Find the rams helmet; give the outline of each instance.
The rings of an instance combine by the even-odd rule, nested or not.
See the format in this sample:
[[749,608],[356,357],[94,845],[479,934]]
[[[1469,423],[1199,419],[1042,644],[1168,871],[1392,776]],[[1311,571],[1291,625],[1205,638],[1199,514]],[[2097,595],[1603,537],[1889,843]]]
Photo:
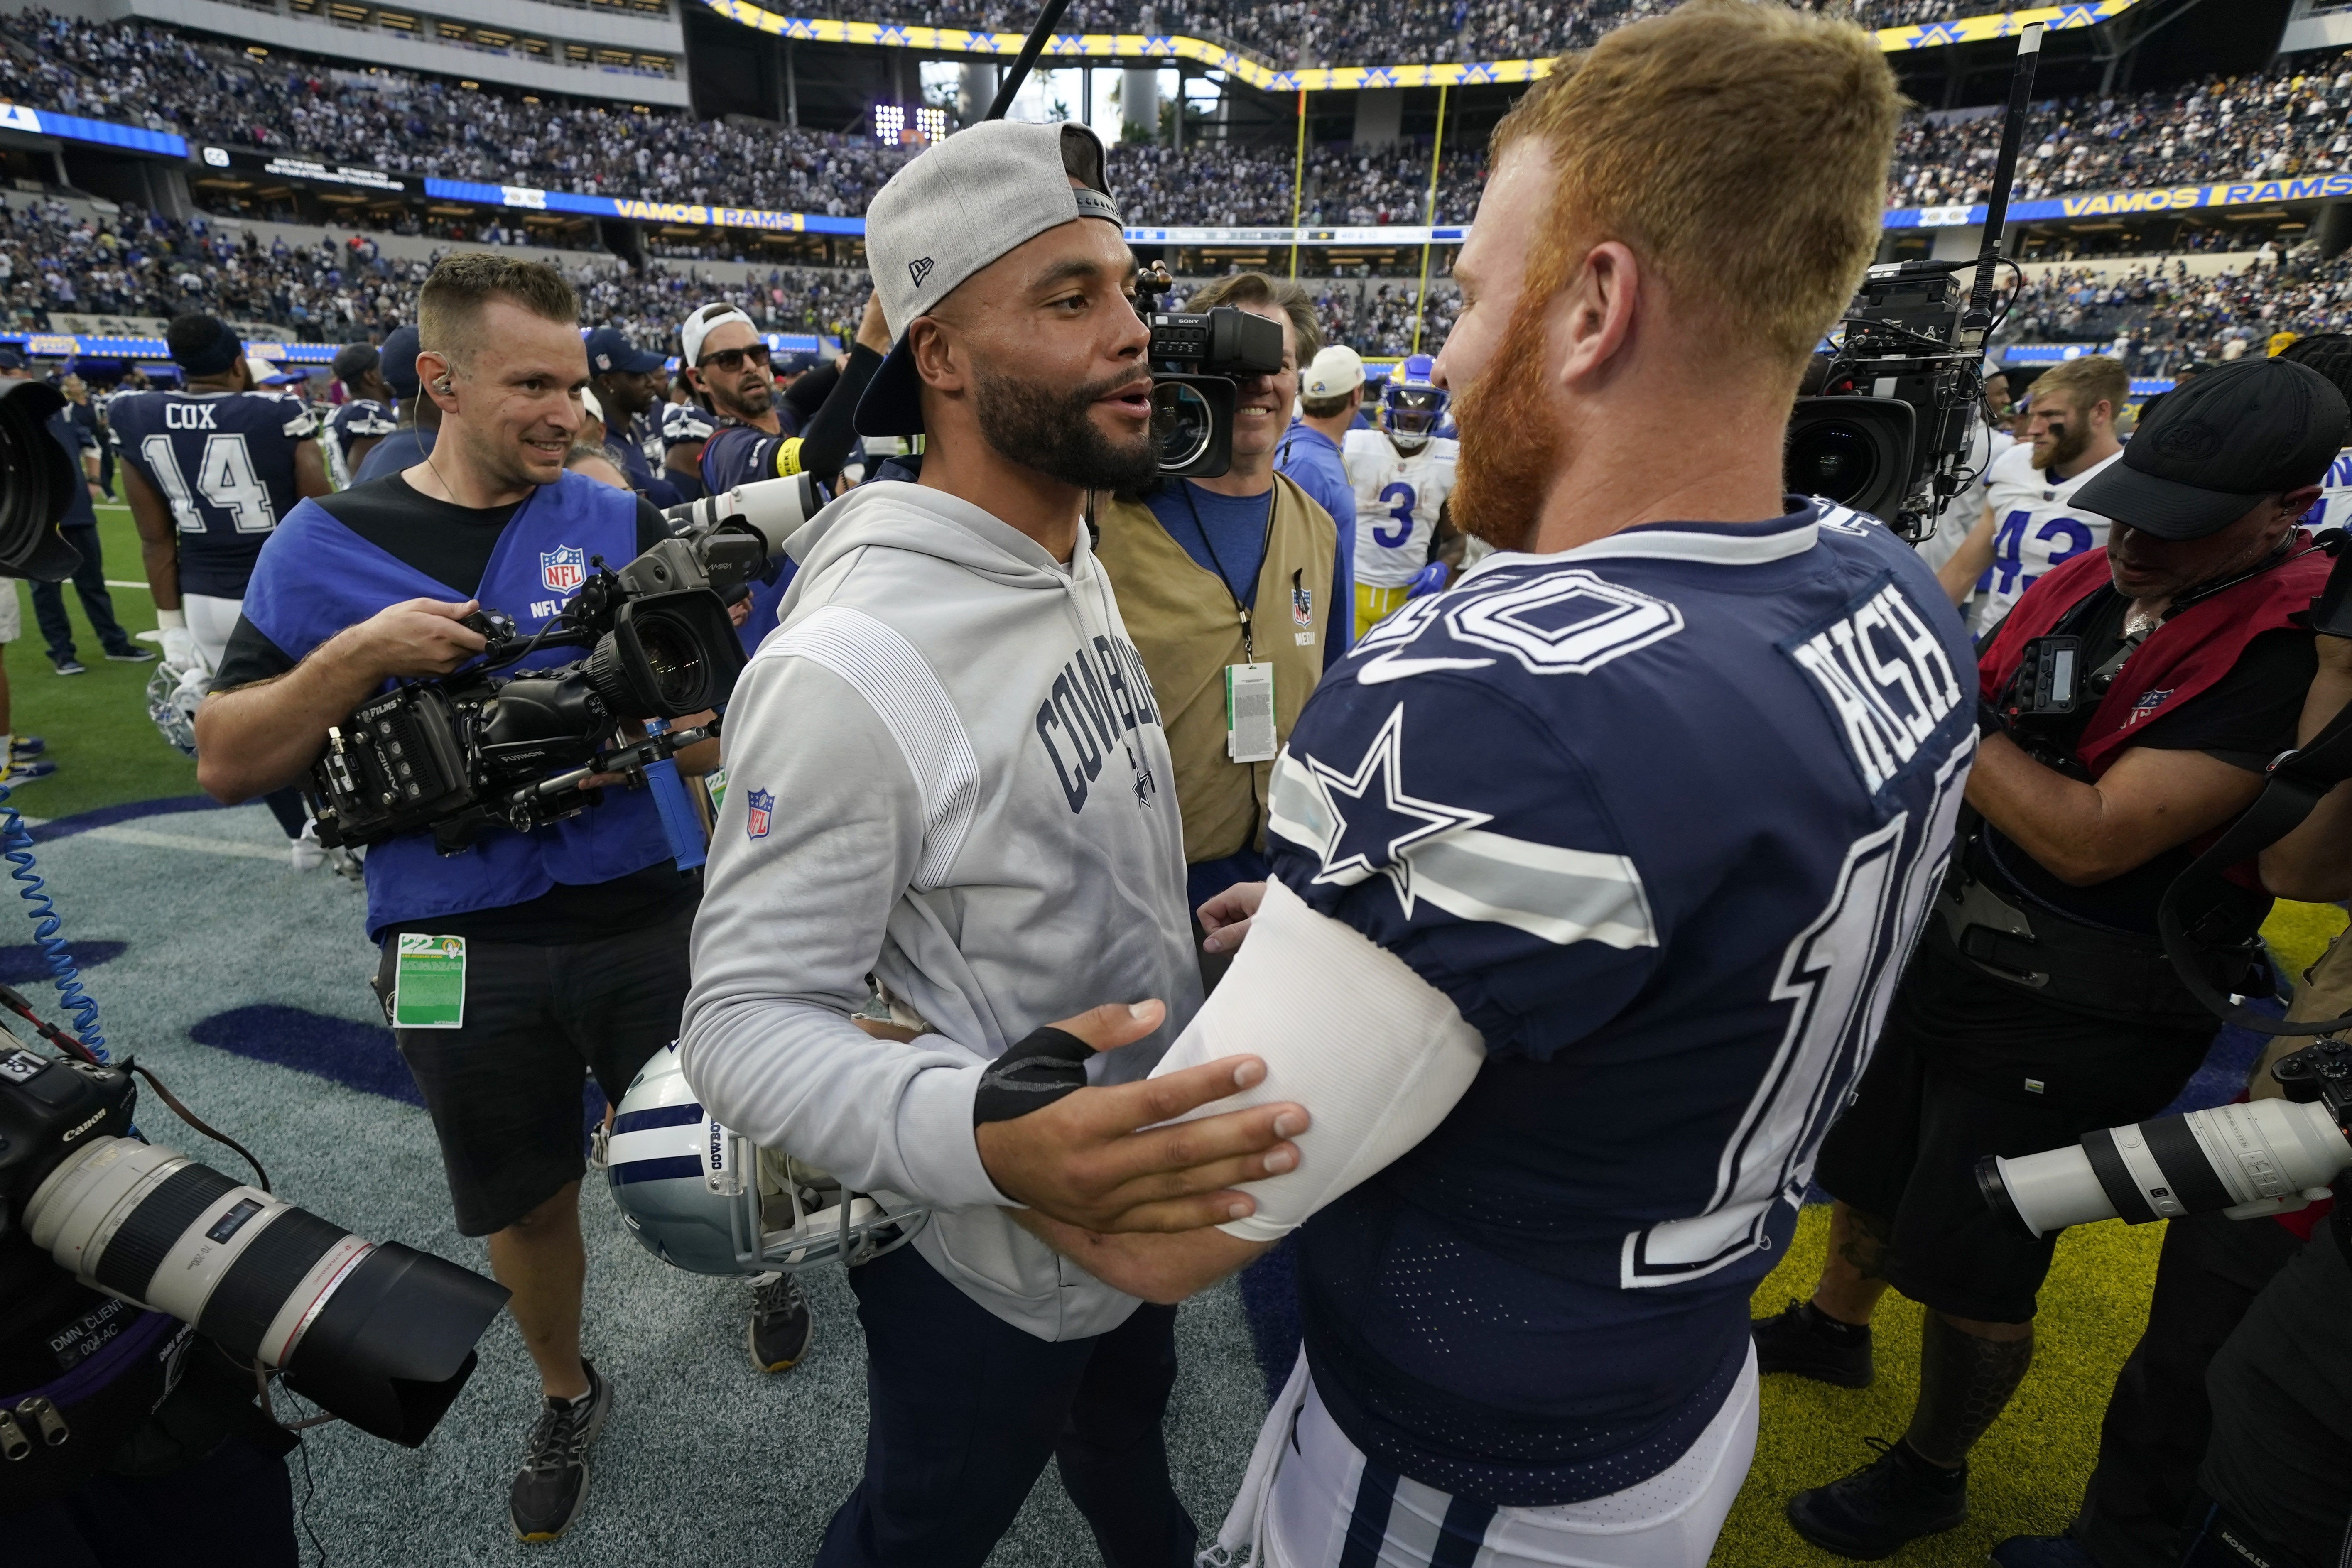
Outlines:
[[1442,423],[1450,399],[1446,391],[1433,383],[1433,358],[1425,354],[1410,355],[1395,368],[1382,389],[1381,397],[1384,427],[1399,451],[1408,455],[1423,448]]

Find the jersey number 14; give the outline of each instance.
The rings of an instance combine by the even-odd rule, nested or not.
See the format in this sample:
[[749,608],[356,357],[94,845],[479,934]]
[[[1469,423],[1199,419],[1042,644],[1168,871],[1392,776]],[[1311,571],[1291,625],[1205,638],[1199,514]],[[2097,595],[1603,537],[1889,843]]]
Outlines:
[[231,517],[236,532],[267,533],[277,522],[268,490],[257,475],[244,434],[217,432],[205,437],[193,490],[180,468],[172,439],[163,434],[151,434],[142,442],[142,451],[167,500],[181,533],[205,533],[207,525],[197,505],[197,497]]

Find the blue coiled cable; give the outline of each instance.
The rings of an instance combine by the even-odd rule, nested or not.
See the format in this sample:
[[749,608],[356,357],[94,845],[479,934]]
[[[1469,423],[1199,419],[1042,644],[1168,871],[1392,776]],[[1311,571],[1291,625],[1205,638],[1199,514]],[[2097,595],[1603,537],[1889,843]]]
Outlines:
[[35,940],[58,986],[61,1007],[73,1018],[73,1031],[100,1061],[108,1060],[99,1025],[98,1003],[83,989],[68,944],[58,934],[63,925],[35,867],[31,836],[19,813],[9,802],[10,789],[0,783],[0,852],[12,866],[10,876],[21,884],[20,896],[32,906],[28,914],[35,923]]

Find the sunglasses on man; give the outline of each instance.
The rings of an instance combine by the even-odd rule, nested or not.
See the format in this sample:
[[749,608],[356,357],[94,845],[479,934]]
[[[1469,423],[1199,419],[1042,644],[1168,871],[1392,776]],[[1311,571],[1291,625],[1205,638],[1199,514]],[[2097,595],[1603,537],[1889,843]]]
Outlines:
[[715,365],[724,372],[732,374],[741,371],[747,360],[757,367],[767,368],[771,362],[770,350],[764,344],[754,344],[744,348],[733,348],[714,351],[698,361],[697,369],[704,369]]

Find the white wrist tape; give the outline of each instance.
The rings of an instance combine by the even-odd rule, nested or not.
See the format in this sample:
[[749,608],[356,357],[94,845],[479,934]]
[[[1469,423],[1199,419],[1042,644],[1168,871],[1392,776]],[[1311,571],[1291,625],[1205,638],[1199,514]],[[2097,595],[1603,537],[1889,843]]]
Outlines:
[[180,610],[169,610],[158,608],[156,613],[158,630],[184,630],[186,624],[184,612]]
[[1352,927],[1313,911],[1279,882],[1272,882],[1233,967],[1155,1071],[1157,1076],[1233,1054],[1255,1054],[1266,1062],[1267,1075],[1256,1087],[1193,1112],[1194,1118],[1286,1100],[1307,1107],[1312,1126],[1297,1139],[1301,1164],[1290,1173],[1242,1186],[1259,1206],[1254,1215],[1218,1228],[1241,1239],[1274,1241],[1419,1144],[1459,1102],[1486,1060],[1484,1041],[1446,997]]

